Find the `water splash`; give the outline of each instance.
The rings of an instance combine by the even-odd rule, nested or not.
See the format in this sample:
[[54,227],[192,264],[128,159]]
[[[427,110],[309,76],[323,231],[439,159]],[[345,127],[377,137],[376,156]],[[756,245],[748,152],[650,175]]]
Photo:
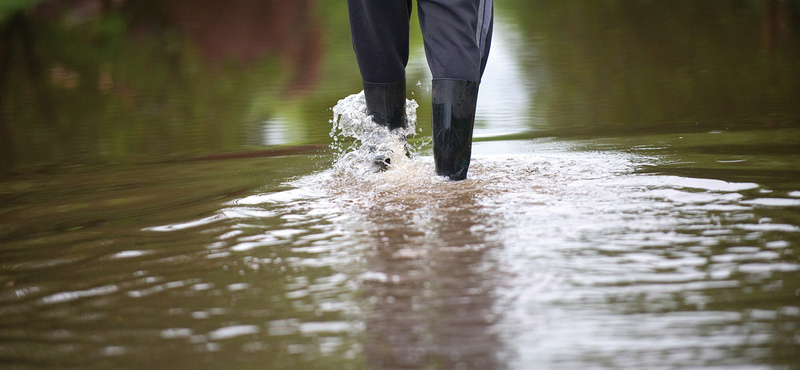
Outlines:
[[424,140],[415,144],[408,141],[408,137],[416,135],[416,111],[418,104],[413,100],[406,100],[406,128],[389,129],[376,123],[367,113],[365,98],[363,91],[340,100],[333,108],[333,117],[330,121],[333,125],[330,135],[333,139],[332,148],[337,157],[333,166],[334,173],[345,174],[364,175],[370,172],[370,166],[377,155],[384,155],[392,159],[389,167],[400,167],[407,166],[425,144]]

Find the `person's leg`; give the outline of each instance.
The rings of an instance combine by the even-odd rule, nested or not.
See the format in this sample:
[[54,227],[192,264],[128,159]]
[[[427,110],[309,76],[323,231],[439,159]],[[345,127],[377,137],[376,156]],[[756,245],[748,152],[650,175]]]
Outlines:
[[493,0],[418,0],[420,24],[424,40],[426,57],[434,79],[454,79],[479,83],[485,67],[490,48],[493,24]]
[[427,60],[433,76],[432,86],[434,157],[437,174],[448,177],[453,180],[462,180],[466,178],[471,156],[471,145],[478,88],[486,63],[490,47],[493,24],[493,0],[418,0],[420,23],[423,35]]
[[409,54],[409,20],[412,8],[411,0],[348,0],[348,7],[353,45],[363,82],[368,112],[377,123],[392,128],[405,127],[405,100],[406,96],[405,71]]

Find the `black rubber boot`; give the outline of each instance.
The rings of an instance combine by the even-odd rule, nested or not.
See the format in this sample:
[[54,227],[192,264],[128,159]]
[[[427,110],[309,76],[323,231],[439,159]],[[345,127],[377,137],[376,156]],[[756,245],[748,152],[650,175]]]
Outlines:
[[390,129],[401,128],[406,128],[406,112],[405,108],[406,96],[406,81],[404,79],[399,81],[387,83],[372,83],[364,81],[363,84],[368,114],[372,116],[375,122]]
[[433,137],[433,150],[436,173],[441,176],[445,176],[453,180],[461,180],[466,179],[471,155],[471,146],[478,91],[478,84],[473,82],[449,79],[434,79],[432,83]]
[[[366,104],[368,113],[377,124],[384,126],[392,130],[398,128],[407,128],[405,103],[406,101],[406,81],[404,79],[399,81],[387,83],[372,83],[363,81]],[[373,172],[378,172],[385,171],[391,163],[391,157],[386,154],[377,154],[373,160],[370,170]]]

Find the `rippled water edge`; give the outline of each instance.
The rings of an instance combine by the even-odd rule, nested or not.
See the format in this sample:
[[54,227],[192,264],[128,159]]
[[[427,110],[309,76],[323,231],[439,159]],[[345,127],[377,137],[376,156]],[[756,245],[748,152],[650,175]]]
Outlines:
[[651,173],[669,158],[610,150],[596,151],[590,143],[542,139],[478,143],[469,181],[455,183],[433,176],[431,157],[402,158],[387,172],[375,174],[330,168],[206,204],[206,210],[173,212],[183,221],[163,224],[145,218],[57,237],[24,240],[6,247],[3,274],[15,282],[0,295],[3,324],[0,359],[19,368],[41,366],[71,368],[155,367],[378,368],[517,368],[790,368],[796,363],[800,309],[797,301],[798,191],[772,191],[759,184]]
[[[655,165],[659,159],[616,152],[580,152],[564,143],[530,142],[485,144],[475,164],[470,183],[448,183],[430,175],[430,163],[422,161],[409,172],[402,169],[373,177],[336,179],[334,172],[302,179],[294,185],[342,207],[358,231],[382,235],[365,239],[389,259],[380,263],[391,266],[395,259],[411,260],[423,266],[431,262],[432,251],[470,251],[484,269],[503,273],[477,277],[491,287],[491,308],[481,311],[491,332],[500,332],[505,341],[484,340],[499,346],[493,353],[509,353],[506,358],[517,358],[514,368],[525,368],[531,363],[573,366],[601,363],[613,368],[657,368],[656,359],[665,366],[752,366],[760,361],[791,364],[796,343],[797,307],[797,262],[794,253],[797,237],[796,214],[782,222],[780,217],[766,217],[797,209],[797,193],[775,194],[755,183],[733,183],[720,180],[637,173],[637,168]],[[764,316],[778,319],[777,332],[764,326]],[[550,315],[568,308],[571,313],[551,322]],[[545,316],[525,312],[544,306]],[[540,325],[564,327],[560,330],[538,330]],[[642,318],[651,322],[651,329],[643,329]],[[576,341],[570,331],[584,338]]]

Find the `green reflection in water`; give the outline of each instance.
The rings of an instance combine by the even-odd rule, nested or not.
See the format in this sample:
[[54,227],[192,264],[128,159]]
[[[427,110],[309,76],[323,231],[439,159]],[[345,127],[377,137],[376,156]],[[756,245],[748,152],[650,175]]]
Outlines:
[[534,116],[542,116],[552,132],[610,136],[676,131],[675,125],[702,124],[693,130],[705,130],[709,123],[737,124],[758,122],[767,125],[797,125],[800,118],[800,46],[800,4],[796,1],[675,1],[663,2],[641,1],[565,1],[511,1],[509,5],[532,55],[525,60],[528,69],[536,71],[542,79],[535,99]]
[[[103,7],[70,6],[64,1],[4,3],[2,27],[4,58],[0,71],[2,92],[1,169],[22,171],[61,165],[153,161],[219,153],[256,151],[270,145],[327,144],[329,108],[339,99],[360,89],[360,80],[350,46],[345,5],[334,0],[284,5],[277,1],[224,3],[174,1],[162,2],[141,0],[109,3]],[[516,24],[520,39],[511,41],[523,69],[537,82],[533,102],[523,114],[532,117],[528,125],[539,132],[522,136],[622,136],[670,132],[701,132],[756,123],[771,127],[797,127],[800,110],[800,51],[798,39],[798,1],[723,1],[654,3],[647,1],[607,2],[508,1],[498,4],[498,13]],[[421,91],[420,117],[427,117],[426,91]],[[420,45],[419,31],[412,27],[414,49]],[[425,118],[420,126],[427,131]]]
[[[340,97],[357,88],[357,69],[350,59],[349,40],[346,14],[337,2],[282,5],[278,1],[233,3],[129,1],[103,9],[71,7],[64,2],[52,1],[30,10],[16,12],[2,25],[4,53],[2,95],[3,131],[0,146],[4,148],[2,168],[22,170],[43,166],[171,159],[205,154],[253,150],[276,144],[322,143],[327,136],[329,108]],[[352,65],[332,72],[330,67]]]
[[[476,320],[473,326],[439,325],[453,312],[436,308],[440,297],[461,297],[502,274],[484,269],[482,252],[466,254],[460,261],[433,249],[425,258],[393,260],[405,242],[411,247],[432,222],[408,223],[407,212],[386,220],[380,204],[363,224],[388,231],[387,235],[316,235],[336,222],[285,206],[231,207],[228,202],[250,195],[285,190],[284,181],[317,171],[320,158],[305,155],[227,160],[283,153],[308,153],[305,144],[328,144],[330,107],[339,99],[360,90],[343,1],[244,1],[237,3],[128,1],[106,8],[80,10],[58,1],[41,3],[19,1],[0,4],[2,63],[0,85],[0,168],[22,173],[0,184],[0,231],[4,358],[29,363],[114,367],[157,363],[172,368],[220,367],[233,368],[358,368],[385,360],[435,366],[426,357],[402,357],[416,345],[444,338],[445,349],[467,342],[459,340],[490,325]],[[740,192],[745,201],[797,197],[800,132],[797,1],[569,1],[503,1],[497,8],[520,34],[510,42],[531,81],[522,84],[533,92],[532,104],[525,108],[530,131],[516,136],[525,139],[544,136],[590,139],[567,155],[605,149],[651,155],[660,160],[637,170],[690,178],[759,183],[759,188]],[[602,323],[645,313],[666,331],[664,318],[685,313],[687,333],[723,339],[733,331],[771,337],[758,343],[722,345],[720,366],[737,361],[776,366],[797,364],[797,271],[732,271],[733,287],[704,287],[663,294],[640,282],[629,283],[630,292],[585,288],[603,302],[570,301],[570,307],[580,309],[594,304],[612,311],[589,317],[589,323]],[[634,219],[676,222],[645,236],[643,254],[709,258],[697,272],[725,272],[738,265],[733,250],[781,251],[770,263],[794,265],[798,251],[798,207],[759,207],[742,211],[706,210],[679,202],[657,202],[651,213],[624,215]],[[286,261],[312,261],[315,240],[361,257],[354,243],[392,244],[364,257],[370,268],[418,279],[386,287],[370,281],[355,291],[321,288],[320,302],[298,294],[302,280],[312,286],[343,270],[349,280],[357,280],[348,262],[300,269]],[[496,222],[500,230],[517,227],[506,216],[549,217],[547,203],[478,218],[473,214],[488,208],[470,199],[456,199],[430,218],[445,225],[429,235],[454,243],[484,245],[493,234],[479,228],[474,241],[461,230]],[[353,322],[354,316],[341,312],[312,313],[307,307],[339,301],[364,305],[365,340],[352,333],[297,334],[297,323]],[[239,325],[258,325],[260,333],[221,339],[220,349],[192,337]],[[281,243],[230,255],[224,253],[255,238],[292,229],[301,230]],[[202,221],[231,210],[248,213],[172,233],[150,234],[142,228]],[[553,169],[551,187],[525,194],[564,204],[547,193],[571,182],[571,162]],[[340,341],[339,349],[367,343],[364,352],[313,358],[323,335]],[[487,184],[519,190],[515,178],[529,169],[503,165]],[[587,255],[607,256],[618,270],[620,251],[598,252],[590,242],[563,260],[587,264]],[[586,354],[585,364],[647,356],[652,349]],[[494,304],[491,286],[478,290],[464,317],[470,320]],[[735,313],[729,322],[695,326],[699,313]],[[599,229],[593,237],[616,244],[633,231]],[[491,332],[479,340],[488,347],[473,352],[478,357],[505,345]],[[742,225],[756,228],[762,222],[790,226],[789,231],[725,228]],[[273,261],[241,276],[234,263]],[[418,95],[422,128],[429,113],[424,92]],[[687,242],[662,242],[658,238],[678,234],[698,237]],[[575,226],[545,222],[544,236]],[[414,339],[398,346],[385,339],[398,332]],[[539,258],[528,249],[520,258],[559,264],[559,258]],[[49,307],[64,292],[85,296]],[[601,327],[602,332],[624,336],[629,333],[621,326]],[[264,146],[292,146],[293,152],[261,152]],[[759,262],[763,256],[749,251],[743,262]],[[143,164],[190,158],[208,161]],[[545,158],[532,162],[546,169],[554,162]],[[431,291],[422,278],[440,279]],[[706,195],[701,189],[680,189],[682,193]],[[452,219],[474,220],[475,225],[453,224]],[[417,196],[407,210],[423,209]],[[107,286],[117,286],[120,291],[100,295]],[[227,289],[244,281],[247,290]],[[676,272],[668,266],[653,275]],[[663,356],[683,354],[666,348]],[[484,365],[502,367],[502,359]],[[414,46],[421,43],[414,29]]]

